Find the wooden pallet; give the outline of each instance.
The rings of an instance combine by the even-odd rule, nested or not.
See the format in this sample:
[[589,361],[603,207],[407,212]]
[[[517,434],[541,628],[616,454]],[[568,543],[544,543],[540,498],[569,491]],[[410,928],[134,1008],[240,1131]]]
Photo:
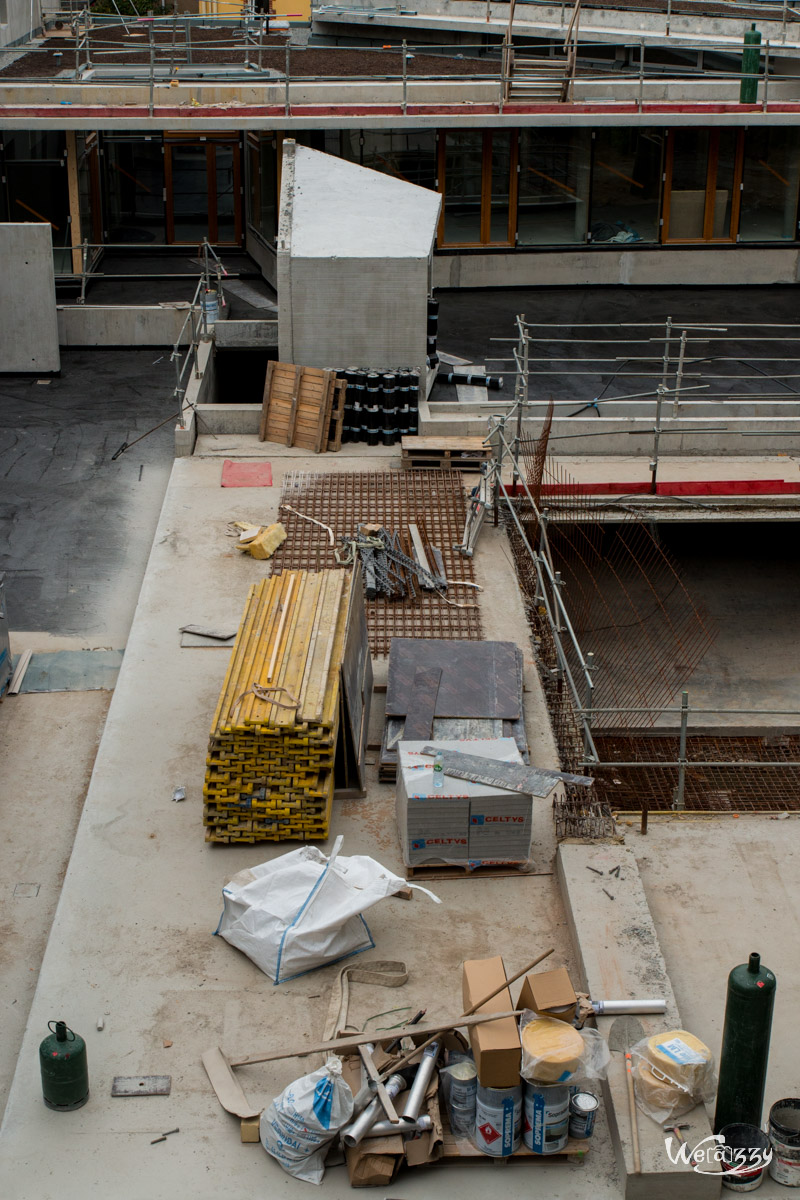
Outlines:
[[483,878],[527,876],[534,873],[525,869],[530,865],[526,862],[510,862],[484,865],[471,868],[461,864],[435,863],[405,867],[405,874],[409,879],[432,880],[439,880],[470,878],[474,877]]
[[401,438],[402,456],[402,466],[406,469],[434,468],[451,470],[478,471],[481,465],[490,461],[492,452],[490,447],[486,446],[482,437],[453,437],[409,435]]
[[271,361],[268,365],[264,388],[259,435],[261,441],[279,442],[287,446],[295,446],[317,453],[327,449],[334,407],[335,371]]
[[332,406],[327,427],[327,452],[339,452],[342,444],[342,435],[347,384],[345,380],[336,379],[334,384]]
[[569,1139],[563,1151],[557,1154],[542,1155],[535,1153],[523,1145],[510,1156],[503,1158],[494,1158],[483,1153],[466,1138],[454,1135],[446,1124],[444,1111],[442,1117],[443,1130],[442,1137],[443,1153],[440,1161],[453,1161],[467,1159],[480,1159],[491,1162],[497,1166],[505,1165],[512,1160],[533,1159],[545,1163],[554,1161],[575,1160],[582,1160],[589,1151],[592,1139]]

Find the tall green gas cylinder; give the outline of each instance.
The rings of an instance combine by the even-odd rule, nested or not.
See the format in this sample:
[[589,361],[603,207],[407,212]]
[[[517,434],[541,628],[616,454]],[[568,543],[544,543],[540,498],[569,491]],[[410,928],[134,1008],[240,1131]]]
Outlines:
[[761,34],[753,23],[750,30],[745,31],[741,70],[740,97],[739,102],[745,104],[753,104],[757,103],[758,79],[761,53],[760,48]]
[[737,966],[729,973],[727,997],[719,1070],[719,1082],[714,1127],[715,1133],[731,1123],[744,1123],[760,1128],[769,1054],[770,1039],[776,984],[775,974],[761,966],[759,953],[751,953],[747,964]]
[[48,1026],[51,1032],[40,1044],[39,1053],[44,1103],[50,1108],[59,1111],[68,1111],[81,1107],[89,1099],[89,1085],[86,1046],[84,1040],[67,1027],[63,1021],[49,1021]]

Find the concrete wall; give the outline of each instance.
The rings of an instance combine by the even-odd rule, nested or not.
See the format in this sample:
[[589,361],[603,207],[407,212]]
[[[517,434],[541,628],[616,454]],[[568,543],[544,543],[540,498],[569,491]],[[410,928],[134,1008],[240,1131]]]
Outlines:
[[2,333],[2,355],[0,359],[0,372],[51,372],[60,370],[59,335],[56,315],[55,284],[51,229],[48,223],[0,223],[0,258],[5,284],[0,290],[0,329]]
[[[183,402],[184,412],[184,427],[176,424],[174,433],[175,457],[189,456],[193,453],[198,431],[196,407],[212,403],[216,395],[215,367],[213,342],[200,342],[197,353],[197,370],[190,370]],[[201,427],[204,432],[210,431],[204,422]]]
[[277,263],[275,250],[267,245],[248,225],[246,229],[246,250],[258,265],[265,280],[277,290]]
[[26,39],[31,32],[35,33],[40,30],[42,25],[40,0],[0,0],[0,46],[7,46]]
[[287,326],[283,319],[284,310],[281,306],[280,353],[282,360],[319,367],[358,365],[378,368],[424,366],[426,357],[428,266],[426,260],[380,259],[291,259],[291,323]]
[[596,247],[577,250],[436,255],[433,261],[433,287],[463,288],[512,286],[633,285],[690,285],[718,286],[753,284],[795,283],[800,281],[800,251],[794,247],[783,249],[749,249],[740,245],[732,248],[680,249],[670,247],[601,249]]
[[[104,306],[80,305],[58,306],[58,339],[62,346],[151,346],[158,347],[175,345],[190,307],[186,301],[148,306]],[[190,338],[188,324],[179,344],[188,346]]]
[[278,346],[278,320],[233,320],[229,319],[215,324],[214,340],[217,347],[221,349],[270,349]]

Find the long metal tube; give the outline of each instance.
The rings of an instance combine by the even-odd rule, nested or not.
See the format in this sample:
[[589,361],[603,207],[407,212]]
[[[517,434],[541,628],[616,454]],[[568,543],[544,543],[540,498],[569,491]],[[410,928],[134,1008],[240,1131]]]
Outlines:
[[433,1120],[428,1114],[424,1114],[412,1121],[403,1118],[398,1126],[387,1120],[378,1121],[370,1128],[364,1136],[365,1139],[396,1135],[397,1134],[406,1135],[430,1130],[433,1126]]
[[[377,1121],[383,1110],[380,1100],[376,1096],[359,1116],[359,1117],[343,1130],[341,1136],[345,1146],[354,1147],[365,1137],[368,1131]],[[390,1098],[397,1096],[406,1086],[406,1080],[400,1075],[392,1075],[385,1084],[386,1090]],[[396,1132],[400,1130],[400,1125],[392,1127]]]
[[440,1050],[440,1042],[435,1041],[424,1052],[403,1110],[402,1117],[414,1120],[418,1117],[433,1073]]

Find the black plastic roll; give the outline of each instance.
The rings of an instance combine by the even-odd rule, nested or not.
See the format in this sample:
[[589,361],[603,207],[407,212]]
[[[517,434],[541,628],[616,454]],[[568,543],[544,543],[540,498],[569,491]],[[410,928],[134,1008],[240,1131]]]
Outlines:
[[369,446],[377,446],[379,442],[380,421],[381,379],[379,373],[373,371],[368,373],[366,377],[366,399],[362,427],[365,433],[365,440]]
[[439,307],[439,301],[437,298],[430,296],[427,301],[427,310],[429,315],[436,314],[438,317]]
[[397,441],[397,375],[390,371],[384,373],[382,379],[382,416],[381,443],[385,446],[392,446]]
[[406,426],[406,433],[410,435],[416,434],[419,426],[418,409],[420,394],[419,390],[420,384],[419,371],[413,370],[409,372],[409,387],[408,416]]
[[426,359],[427,366],[432,369],[438,366],[440,360],[438,354],[434,351],[433,353],[429,354]]
[[396,409],[398,438],[408,434],[410,380],[411,380],[410,372],[401,369],[397,376]]
[[484,386],[491,390],[501,390],[503,385],[503,377],[493,376],[463,371],[450,371],[438,376],[438,381],[453,384]]

